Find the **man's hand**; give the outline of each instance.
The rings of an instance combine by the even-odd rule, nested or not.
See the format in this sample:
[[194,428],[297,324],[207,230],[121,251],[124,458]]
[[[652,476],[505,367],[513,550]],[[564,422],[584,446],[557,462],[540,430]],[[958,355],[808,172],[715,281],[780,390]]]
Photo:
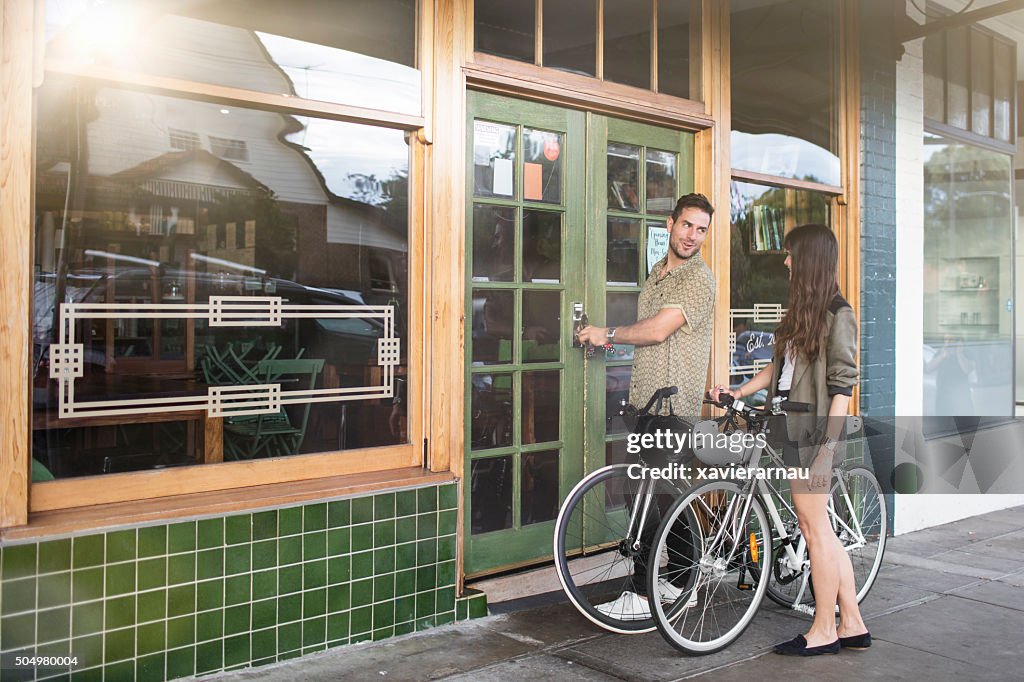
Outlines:
[[608,343],[607,332],[607,327],[586,326],[578,332],[578,337],[579,341],[584,344],[588,344],[597,347],[602,346]]

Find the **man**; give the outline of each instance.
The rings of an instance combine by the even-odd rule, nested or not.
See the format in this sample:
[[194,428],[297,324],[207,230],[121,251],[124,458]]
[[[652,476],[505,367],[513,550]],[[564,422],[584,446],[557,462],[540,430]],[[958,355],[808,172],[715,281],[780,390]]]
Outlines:
[[[679,198],[671,217],[665,222],[669,233],[669,250],[665,257],[654,266],[643,286],[638,301],[638,321],[632,325],[608,328],[591,326],[583,328],[578,335],[581,342],[599,346],[610,343],[635,345],[629,402],[641,409],[657,389],[667,386],[678,386],[678,393],[669,399],[676,414],[690,421],[700,415],[712,340],[713,314],[716,286],[713,274],[700,255],[700,249],[707,235],[714,209],[702,194],[689,194]],[[616,601],[597,607],[619,619],[642,619],[650,617],[650,608],[643,593],[646,588],[645,566],[635,560],[633,578],[634,592],[624,592]],[[682,590],[668,583],[659,586],[662,598],[675,600]],[[643,534],[643,546],[638,556],[646,556],[650,537],[658,523],[654,522]],[[658,506],[664,514],[672,500],[659,497]],[[675,550],[685,554],[686,548],[680,547]]]
[[659,387],[675,385],[680,391],[671,399],[675,414],[692,417],[700,414],[712,339],[712,324],[716,285],[713,274],[699,253],[707,235],[714,209],[702,194],[688,194],[680,198],[666,226],[669,231],[669,251],[655,266],[643,286],[638,301],[638,322],[622,327],[585,327],[579,333],[579,341],[596,346],[612,343],[635,345],[632,376],[629,395],[631,404],[642,407]]

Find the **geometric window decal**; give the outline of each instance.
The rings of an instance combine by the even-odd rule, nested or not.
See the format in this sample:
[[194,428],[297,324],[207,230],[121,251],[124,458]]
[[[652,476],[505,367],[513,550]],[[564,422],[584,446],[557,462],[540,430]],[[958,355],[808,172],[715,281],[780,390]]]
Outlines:
[[[778,324],[787,310],[779,304],[756,304],[751,308],[735,308],[730,310],[730,318],[729,339],[730,353],[734,363],[737,357],[750,357],[751,353],[758,348],[765,342],[759,339],[757,348],[748,347],[744,349],[747,353],[738,353],[738,341],[735,327],[736,321],[742,321],[746,327],[751,323],[756,324]],[[751,358],[750,364],[731,364],[729,373],[734,376],[751,377],[768,364],[771,360]],[[770,334],[766,345],[774,345],[774,334]]]
[[378,340],[378,364],[382,366],[393,366],[400,364],[400,339],[396,338],[382,338]]
[[[125,303],[62,303],[60,307],[59,342],[51,345],[50,378],[58,381],[59,417],[64,418],[94,416],[116,416],[160,412],[179,412],[205,409],[209,417],[218,417],[278,412],[283,405],[326,402],[337,402],[394,397],[395,366],[399,364],[399,340],[395,334],[394,306],[336,305],[302,305],[285,303],[281,297],[212,296],[207,303],[167,303],[147,304]],[[141,319],[184,319],[203,320],[210,326],[256,327],[279,326],[285,319],[380,319],[383,324],[383,335],[378,341],[378,363],[382,369],[379,383],[371,386],[282,390],[281,384],[210,386],[205,395],[75,402],[75,378],[83,375],[83,344],[75,342],[76,321],[86,319],[117,319],[126,317]]]

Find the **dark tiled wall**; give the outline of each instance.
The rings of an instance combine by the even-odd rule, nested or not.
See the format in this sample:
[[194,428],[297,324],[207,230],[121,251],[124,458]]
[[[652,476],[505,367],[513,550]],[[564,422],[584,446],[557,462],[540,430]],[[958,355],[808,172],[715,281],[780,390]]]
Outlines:
[[[893,470],[895,437],[891,421],[895,411],[896,245],[896,66],[898,42],[893,32],[894,4],[888,0],[862,0],[859,4],[860,13],[861,95],[861,179],[862,183],[861,228],[861,366],[860,399],[862,415],[871,418],[872,426],[866,433],[866,442],[875,472],[887,488]],[[889,510],[894,509],[893,498],[888,496]],[[889,514],[889,523],[893,523],[894,514]]]
[[893,23],[893,4],[887,0],[864,0],[861,4],[861,157],[862,161],[861,260],[861,407],[865,416],[878,417],[893,415],[895,410],[895,331],[896,317],[895,296],[896,260],[896,56],[895,49],[898,44],[891,28]]
[[[0,547],[0,649],[7,653],[24,650],[38,656],[78,656],[78,665],[70,670],[73,679],[160,680],[272,662],[350,643],[393,636],[456,621],[456,485],[446,484],[269,510]],[[481,599],[459,600],[461,619],[486,612]],[[38,679],[66,677],[69,668],[38,673]],[[33,679],[5,671],[3,679]]]

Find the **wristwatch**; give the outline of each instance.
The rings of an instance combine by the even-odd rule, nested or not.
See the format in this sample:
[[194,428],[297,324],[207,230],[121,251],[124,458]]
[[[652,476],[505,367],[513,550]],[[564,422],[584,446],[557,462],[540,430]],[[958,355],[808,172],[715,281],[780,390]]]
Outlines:
[[830,452],[834,453],[836,448],[839,442],[830,436],[826,437],[822,444],[823,447],[827,448]]
[[617,331],[617,327],[612,326],[608,328],[606,332],[606,337],[609,342],[613,339]]

